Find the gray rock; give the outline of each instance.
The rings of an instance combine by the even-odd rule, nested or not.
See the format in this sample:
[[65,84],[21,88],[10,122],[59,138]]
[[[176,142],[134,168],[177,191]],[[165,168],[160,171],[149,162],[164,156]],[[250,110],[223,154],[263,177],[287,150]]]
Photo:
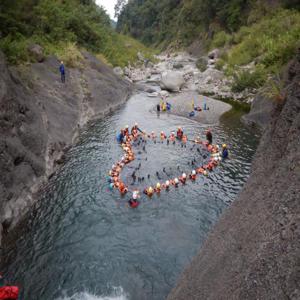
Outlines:
[[262,128],[264,129],[270,121],[271,115],[274,105],[274,101],[265,97],[261,94],[257,94],[254,99],[251,106],[251,110],[249,114],[243,116],[242,119],[246,124],[253,126],[253,125],[257,125]]
[[174,63],[173,66],[174,69],[182,69],[184,67],[183,64],[179,63]]
[[169,71],[162,74],[161,84],[161,88],[169,91],[176,92],[180,91],[185,82],[184,78],[182,73],[177,71]]
[[124,73],[121,67],[115,67],[113,70],[115,74],[121,77],[125,74]]
[[145,61],[145,59],[144,55],[140,52],[138,52],[137,55],[138,59],[143,62]]
[[30,44],[27,49],[29,53],[29,54],[35,61],[39,62],[43,62],[45,58],[43,51],[43,49],[40,45],[36,44]]
[[219,49],[215,49],[213,50],[208,53],[208,57],[211,59],[215,59],[219,58],[220,54],[220,50]]
[[68,145],[72,144],[76,136],[79,126],[83,126],[91,119],[106,113],[124,103],[131,92],[131,85],[115,75],[111,69],[88,53],[83,53],[85,66],[84,70],[68,69],[66,84],[61,84],[58,70],[59,62],[55,57],[49,57],[42,63],[34,63],[27,68],[9,67],[6,63],[4,56],[0,51],[0,104],[1,108],[0,127],[0,167],[1,171],[0,178],[0,190],[1,194],[0,209],[0,223],[11,217],[13,226],[26,213],[34,200],[30,191],[35,189],[48,176],[56,170],[56,163],[62,163],[59,158]]

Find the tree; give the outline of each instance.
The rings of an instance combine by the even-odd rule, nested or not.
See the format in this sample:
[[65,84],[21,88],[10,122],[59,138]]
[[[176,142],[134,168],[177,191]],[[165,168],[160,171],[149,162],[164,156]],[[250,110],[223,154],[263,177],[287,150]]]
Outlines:
[[120,14],[123,9],[123,7],[127,4],[127,0],[117,0],[117,2],[114,8],[115,13],[114,17],[115,15],[115,18],[118,18]]

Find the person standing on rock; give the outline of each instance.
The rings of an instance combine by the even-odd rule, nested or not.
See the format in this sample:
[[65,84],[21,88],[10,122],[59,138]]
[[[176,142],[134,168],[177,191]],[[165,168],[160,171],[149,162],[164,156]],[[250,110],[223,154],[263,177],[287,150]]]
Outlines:
[[59,68],[59,70],[61,75],[61,79],[62,83],[65,83],[65,67],[63,61],[62,60]]

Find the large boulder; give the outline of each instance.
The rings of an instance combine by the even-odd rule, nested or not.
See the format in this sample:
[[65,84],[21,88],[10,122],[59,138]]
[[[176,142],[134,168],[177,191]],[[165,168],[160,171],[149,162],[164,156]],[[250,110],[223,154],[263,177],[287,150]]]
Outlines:
[[274,102],[270,99],[259,93],[255,96],[251,106],[251,110],[249,114],[243,116],[242,119],[246,124],[253,126],[253,125],[257,125],[260,127],[264,129],[266,127],[270,120],[272,111],[274,106]]
[[121,67],[115,67],[113,70],[115,74],[121,77],[125,74],[124,73]]
[[162,75],[161,83],[160,84],[162,89],[167,90],[173,92],[177,92],[181,89],[185,82],[184,78],[182,73],[177,71],[167,71],[169,72],[164,72]]
[[27,49],[30,56],[36,61],[40,63],[44,61],[45,57],[43,52],[43,48],[40,45],[36,44],[30,44]]
[[216,49],[212,50],[210,53],[209,51],[208,57],[211,59],[215,59],[219,58],[220,54],[220,50],[219,49]]

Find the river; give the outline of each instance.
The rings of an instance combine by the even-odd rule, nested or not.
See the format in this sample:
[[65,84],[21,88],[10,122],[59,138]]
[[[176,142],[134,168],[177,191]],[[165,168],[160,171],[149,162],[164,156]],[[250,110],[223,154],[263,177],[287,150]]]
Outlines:
[[[230,147],[230,158],[206,177],[199,177],[196,182],[149,199],[142,197],[140,206],[136,209],[131,209],[126,205],[129,195],[122,199],[117,191],[108,191],[107,173],[113,163],[122,156],[122,152],[116,141],[116,135],[119,128],[138,122],[140,127],[148,131],[170,131],[181,125],[189,137],[199,133],[203,138],[207,126],[185,118],[164,114],[157,115],[152,109],[157,100],[148,98],[141,93],[133,96],[125,105],[112,115],[102,120],[92,123],[81,132],[79,141],[68,154],[67,161],[60,171],[52,177],[41,193],[40,199],[34,210],[15,232],[12,239],[6,246],[4,254],[6,258],[4,271],[10,281],[18,283],[23,289],[23,298],[28,300],[79,299],[127,299],[138,300],[147,299],[160,300],[165,298],[175,284],[180,274],[196,253],[210,230],[221,214],[233,201],[249,175],[251,161],[257,146],[259,135],[240,124],[238,113],[223,116],[219,124],[212,126],[214,141],[220,143],[226,142]],[[205,159],[203,150],[197,151],[195,147],[182,148],[178,145],[154,144],[149,141],[145,151],[140,151],[134,164],[142,163],[138,175],[145,178],[141,187],[157,182],[156,171],[163,180],[170,176],[180,175],[178,170],[192,170],[191,160],[195,159],[200,164]],[[129,182],[132,169],[129,165],[124,171],[124,178]]]

